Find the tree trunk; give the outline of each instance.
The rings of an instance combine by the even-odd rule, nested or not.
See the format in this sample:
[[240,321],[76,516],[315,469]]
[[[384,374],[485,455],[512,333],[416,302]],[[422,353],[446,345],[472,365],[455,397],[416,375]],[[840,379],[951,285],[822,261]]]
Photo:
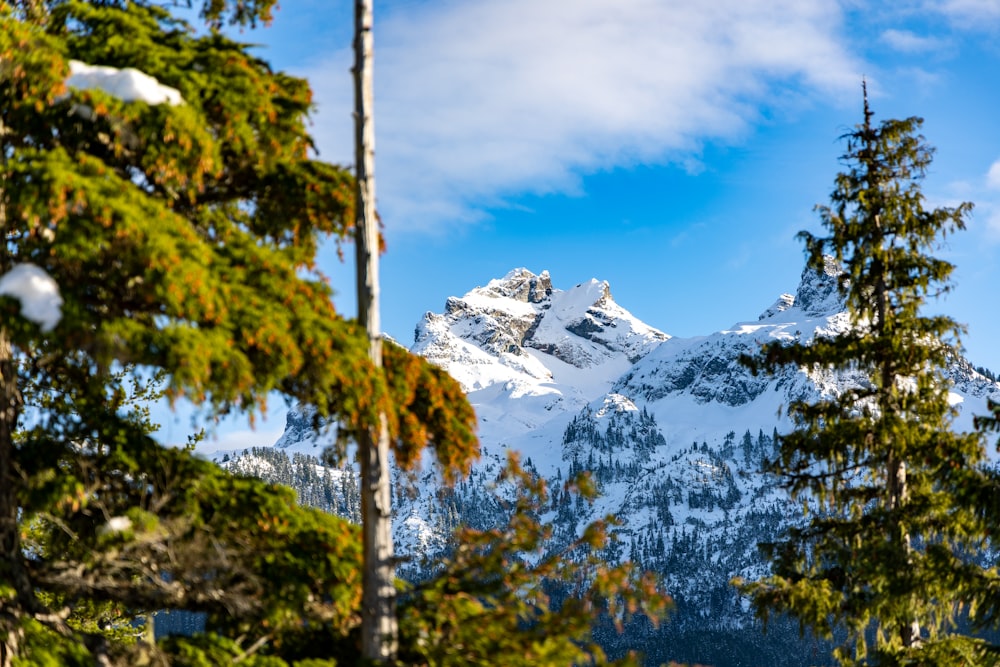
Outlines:
[[[15,470],[15,458],[14,437],[22,406],[12,346],[6,329],[0,325],[0,667],[10,667],[18,655],[23,633],[21,626],[23,605],[34,595],[24,564],[18,521],[17,480]],[[7,129],[0,118],[0,163],[5,167],[0,174],[0,213],[0,229],[6,236],[7,228],[5,181],[6,148],[3,141]],[[0,265],[0,276],[11,268],[6,255]]]
[[10,667],[18,654],[21,641],[21,612],[26,601],[34,594],[24,566],[18,521],[17,485],[15,471],[14,435],[21,408],[21,397],[18,389],[16,371],[11,345],[6,330],[0,328],[0,585],[14,589],[0,592],[0,667]]
[[[359,455],[361,463],[361,489],[364,556],[362,627],[362,651],[365,658],[383,663],[394,661],[397,645],[397,632],[392,533],[388,430],[385,415],[381,415],[378,424],[372,424],[359,435]],[[372,68],[373,39],[372,30],[372,0],[356,0],[354,49],[356,172],[357,191],[355,220],[358,318],[369,336],[371,358],[376,367],[381,367],[382,346],[379,316],[378,261],[379,246],[377,221],[375,215],[374,144]]]
[[[893,449],[895,443],[888,443],[890,449],[886,464],[885,507],[891,513],[899,513],[907,500],[908,494],[906,461],[898,459]],[[886,277],[890,269],[878,259],[873,266],[873,272],[878,274],[873,297],[876,305],[876,323],[879,329],[878,336],[888,336],[887,319],[890,307]],[[908,648],[920,645],[920,622],[915,616],[900,625],[900,639],[903,647]],[[864,124],[868,156],[874,156],[878,152],[872,142],[871,120],[873,115],[869,104],[866,83],[863,82]],[[898,375],[895,369],[886,362],[881,367],[882,395],[891,397],[898,388]],[[894,522],[891,540],[899,540],[899,545],[909,562],[912,551],[911,535],[905,525],[901,522]],[[879,212],[874,212],[873,223],[878,233],[875,242],[880,245],[884,242],[881,216]],[[881,410],[895,409],[895,405],[883,403]],[[879,182],[870,184],[881,188],[883,184]]]

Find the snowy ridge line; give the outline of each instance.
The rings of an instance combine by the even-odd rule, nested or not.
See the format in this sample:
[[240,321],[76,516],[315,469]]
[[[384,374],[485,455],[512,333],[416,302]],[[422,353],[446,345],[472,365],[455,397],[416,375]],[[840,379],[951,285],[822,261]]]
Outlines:
[[[796,292],[783,295],[759,316],[706,336],[678,339],[648,326],[616,303],[606,282],[592,280],[565,291],[553,287],[550,274],[517,269],[446,303],[442,313],[428,313],[417,326],[412,350],[442,367],[461,382],[478,415],[483,457],[454,489],[445,489],[428,460],[409,491],[394,490],[396,552],[411,559],[400,575],[420,577],[419,561],[448,549],[450,532],[459,524],[486,529],[506,523],[505,504],[491,494],[508,449],[518,451],[525,468],[545,479],[551,496],[542,516],[553,528],[552,550],[571,542],[588,522],[610,514],[618,518],[617,541],[599,556],[611,562],[633,561],[640,569],[658,571],[678,607],[665,632],[708,631],[745,632],[750,643],[760,636],[760,627],[728,582],[735,576],[758,578],[768,571],[757,544],[774,540],[800,512],[772,477],[761,472],[763,462],[775,454],[776,435],[792,428],[782,409],[793,401],[832,397],[864,380],[857,373],[785,369],[773,376],[754,376],[738,360],[770,341],[808,341],[845,332],[851,325],[837,289],[838,275],[831,265],[824,272],[804,271]],[[985,414],[987,399],[1000,400],[1000,385],[975,370],[965,359],[956,359],[947,370],[953,401],[960,413],[955,428],[970,430],[974,414]],[[308,425],[308,415],[292,411],[280,445],[288,451],[315,451],[322,443]],[[592,503],[579,501],[563,490],[567,478],[581,471],[590,472],[602,494]]]

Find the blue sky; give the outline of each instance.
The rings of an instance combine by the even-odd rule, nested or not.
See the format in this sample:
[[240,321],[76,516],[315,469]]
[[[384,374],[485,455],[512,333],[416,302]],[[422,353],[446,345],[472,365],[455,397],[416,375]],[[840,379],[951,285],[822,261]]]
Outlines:
[[[949,239],[941,254],[956,264],[954,292],[934,307],[970,327],[964,340],[970,360],[1000,372],[1000,317],[997,313],[1000,239],[1000,0],[716,0],[704,3],[687,0],[375,0],[376,159],[377,195],[389,251],[382,258],[382,318],[385,331],[404,344],[411,344],[413,327],[426,311],[441,311],[446,297],[463,293],[517,267],[550,271],[556,287],[567,288],[593,277],[609,281],[615,300],[651,325],[677,337],[707,334],[756,316],[785,291],[795,291],[804,262],[797,230],[820,231],[813,206],[827,201],[844,147],[837,138],[861,119],[861,78],[867,77],[876,119],[922,116],[924,136],[938,151],[923,188],[930,205],[976,204],[967,230]],[[271,27],[242,34],[272,66],[310,79],[317,101],[313,130],[323,159],[344,164],[352,162],[351,2],[296,0],[281,6]],[[353,315],[353,270],[326,248],[323,268],[332,278],[340,311]],[[283,425],[280,409],[259,425],[251,442],[271,442]],[[219,445],[246,435],[225,431]]]

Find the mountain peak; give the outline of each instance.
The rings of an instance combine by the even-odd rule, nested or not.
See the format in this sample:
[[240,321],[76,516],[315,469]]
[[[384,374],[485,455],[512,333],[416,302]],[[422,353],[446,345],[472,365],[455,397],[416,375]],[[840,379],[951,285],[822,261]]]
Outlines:
[[537,275],[524,268],[517,268],[484,286],[475,288],[461,297],[448,297],[443,315],[428,313],[417,327],[413,351],[447,369],[469,391],[501,386],[522,391],[529,385],[539,394],[556,392],[563,375],[579,382],[578,371],[585,370],[591,384],[606,386],[633,363],[670,337],[640,321],[614,302],[608,282],[592,279],[564,291],[553,287],[549,273],[544,271]]
[[783,292],[772,306],[763,312],[758,318],[759,321],[769,318],[794,306],[795,302],[795,295]]
[[483,295],[508,298],[527,303],[540,303],[550,296],[553,290],[550,276],[548,270],[543,270],[538,276],[525,268],[516,268],[506,274],[503,278],[491,280],[486,287],[474,289]]
[[803,271],[800,283],[794,299],[794,305],[808,315],[820,316],[834,314],[845,310],[844,300],[839,291],[839,284],[843,271],[833,256],[825,255],[823,271],[817,271],[808,265]]
[[572,302],[576,302],[587,307],[592,307],[599,308],[615,302],[611,294],[609,282],[592,278],[588,281],[577,285],[566,292],[567,300]]
[[797,309],[807,316],[818,317],[836,314],[846,310],[845,302],[839,291],[839,285],[843,271],[833,256],[825,255],[823,268],[820,272],[807,265],[802,272],[798,289],[794,295],[787,293],[781,294],[775,303],[762,313],[757,319],[761,321],[793,308]]

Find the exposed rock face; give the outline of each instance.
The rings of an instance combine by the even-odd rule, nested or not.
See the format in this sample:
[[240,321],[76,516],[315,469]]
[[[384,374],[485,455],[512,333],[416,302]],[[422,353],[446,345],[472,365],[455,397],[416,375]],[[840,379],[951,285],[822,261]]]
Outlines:
[[547,270],[536,276],[526,269],[520,268],[512,271],[505,277],[497,281],[491,281],[487,287],[482,289],[483,293],[502,298],[507,298],[527,303],[541,303],[551,296],[553,290],[550,276]]
[[[448,370],[464,386],[479,416],[485,460],[500,461],[505,446],[521,449],[537,462],[551,460],[550,475],[564,459],[565,429],[587,413],[602,424],[606,414],[616,414],[614,425],[623,425],[638,414],[648,414],[663,441],[663,456],[696,441],[716,445],[732,432],[770,435],[790,427],[779,411],[793,401],[831,396],[865,381],[863,374],[787,368],[775,376],[753,375],[740,361],[741,355],[754,355],[762,344],[774,341],[808,341],[817,336],[838,335],[850,326],[838,288],[841,272],[831,259],[820,272],[806,268],[794,294],[783,294],[760,317],[702,337],[678,340],[641,322],[616,303],[606,282],[591,280],[564,291],[553,286],[551,275],[519,268],[460,297],[449,297],[441,314],[427,313],[418,325],[412,350]],[[957,358],[946,373],[953,387],[953,402],[962,413],[958,425],[968,429],[973,414],[984,413],[987,398],[1000,399],[997,384],[977,373],[967,361]],[[322,445],[311,432],[312,416],[292,413],[279,446]],[[628,450],[633,435],[630,427],[624,439],[605,438]]]
[[794,305],[808,316],[817,317],[838,313],[844,310],[844,301],[839,293],[838,286],[843,272],[832,257],[826,256],[823,269],[820,273],[808,267],[803,270],[801,281],[794,300]]
[[648,401],[657,401],[673,394],[686,393],[700,403],[716,402],[731,407],[741,406],[754,400],[771,386],[771,380],[763,376],[755,376],[740,361],[740,355],[754,355],[759,348],[759,341],[727,332],[720,332],[674,354],[665,349],[663,355],[641,361],[615,385],[617,391],[641,396]]
[[[443,315],[428,313],[416,329],[413,350],[447,369],[470,391],[501,381],[550,381],[554,378],[550,358],[578,369],[592,371],[610,381],[629,365],[670,337],[644,324],[615,303],[607,283],[592,280],[565,291],[554,289],[547,270],[538,275],[522,268],[460,297],[448,298]],[[489,378],[485,367],[496,372]]]
[[777,314],[786,310],[793,306],[795,302],[795,296],[791,294],[785,293],[780,295],[777,301],[769,308],[762,313],[758,318],[758,320],[763,320],[772,317]]
[[769,390],[779,393],[785,403],[805,397],[810,389],[796,380],[797,372],[787,368],[776,377],[755,375],[739,361],[742,356],[754,356],[763,344],[773,341],[807,340],[816,335],[830,335],[844,330],[848,324],[837,288],[839,272],[831,262],[821,274],[807,268],[795,296],[785,293],[754,322],[738,323],[731,328],[698,339],[673,340],[637,363],[615,386],[617,390],[630,395],[637,394],[649,401],[657,401],[672,395],[687,394],[700,404],[716,403],[735,408],[749,404]]

